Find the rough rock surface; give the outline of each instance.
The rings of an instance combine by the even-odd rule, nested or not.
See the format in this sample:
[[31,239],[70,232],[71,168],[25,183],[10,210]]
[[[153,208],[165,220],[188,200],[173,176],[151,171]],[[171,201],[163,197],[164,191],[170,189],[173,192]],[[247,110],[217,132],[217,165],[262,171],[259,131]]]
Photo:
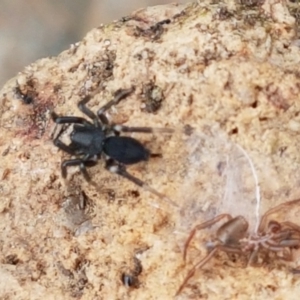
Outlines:
[[[26,68],[4,86],[0,95],[0,243],[0,298],[6,299],[172,299],[191,266],[205,254],[205,241],[213,238],[214,228],[201,231],[189,249],[187,263],[182,258],[183,244],[193,225],[223,213],[245,216],[250,224],[250,230],[255,230],[257,216],[277,204],[300,197],[300,85],[299,4],[276,0],[260,1],[226,1],[220,4],[199,1],[185,6],[174,5],[151,7],[135,12],[130,16],[104,27],[95,28],[81,41],[57,57],[41,59]],[[88,106],[94,111],[110,100],[115,90],[136,86],[135,92],[108,112],[112,122],[134,126],[175,127],[175,134],[133,135],[155,153],[162,153],[162,157],[153,158],[148,162],[129,167],[128,170],[177,203],[176,207],[135,186],[130,182],[106,171],[103,167],[103,161],[88,170],[97,186],[86,183],[76,167],[70,168],[67,181],[61,178],[60,163],[69,156],[56,148],[52,142],[55,126],[50,117],[52,109],[59,115],[82,115],[77,107],[78,101],[88,94],[96,94]],[[290,272],[290,267],[297,267],[299,263],[296,250],[293,262],[267,261],[263,266],[243,268],[239,257],[235,260],[220,252],[202,270],[198,270],[178,298],[201,299],[239,299],[298,299],[300,291],[300,277]],[[292,207],[273,217],[279,222],[288,220],[299,223],[299,209]],[[140,283],[134,289],[123,286],[121,274],[136,275],[135,265],[140,265],[143,271],[134,279]],[[68,139],[67,131],[63,138]]]

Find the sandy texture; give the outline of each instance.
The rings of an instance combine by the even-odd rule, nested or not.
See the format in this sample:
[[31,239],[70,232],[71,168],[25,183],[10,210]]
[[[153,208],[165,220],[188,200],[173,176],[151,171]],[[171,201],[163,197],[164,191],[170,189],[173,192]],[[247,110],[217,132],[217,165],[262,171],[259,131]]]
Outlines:
[[[6,299],[172,299],[191,266],[205,254],[205,241],[212,238],[213,231],[203,230],[191,245],[186,265],[182,258],[182,246],[192,226],[222,213],[245,216],[254,230],[257,216],[277,204],[300,197],[300,95],[300,51],[297,6],[280,1],[268,0],[263,3],[226,1],[222,4],[196,3],[185,6],[172,5],[147,8],[108,26],[93,29],[83,40],[58,56],[37,61],[9,81],[1,90],[0,107],[0,229],[0,298]],[[81,115],[77,107],[78,101],[88,94],[96,94],[88,106],[94,111],[109,100],[118,88],[128,88],[134,84],[136,91],[107,114],[112,122],[135,126],[171,127],[176,129],[174,135],[133,134],[156,154],[161,152],[163,156],[127,169],[176,202],[179,208],[174,207],[127,181],[104,170],[102,161],[89,171],[97,187],[88,184],[76,168],[70,168],[68,180],[62,180],[59,163],[69,156],[56,148],[51,141],[55,127],[50,117],[51,109],[60,115]],[[283,262],[273,261],[260,268],[243,268],[224,254],[219,254],[202,269],[198,271],[178,298],[187,299],[298,299],[300,292],[300,278],[289,271],[289,266]],[[122,274],[137,275],[135,268],[140,262],[143,271],[136,278],[139,282],[139,288],[126,288],[121,281]],[[276,216],[278,221],[290,220],[299,223],[299,208],[292,207]],[[253,164],[260,188],[260,202],[257,206],[257,188],[249,159]],[[296,254],[291,267],[299,265]],[[70,130],[62,137],[67,141]]]

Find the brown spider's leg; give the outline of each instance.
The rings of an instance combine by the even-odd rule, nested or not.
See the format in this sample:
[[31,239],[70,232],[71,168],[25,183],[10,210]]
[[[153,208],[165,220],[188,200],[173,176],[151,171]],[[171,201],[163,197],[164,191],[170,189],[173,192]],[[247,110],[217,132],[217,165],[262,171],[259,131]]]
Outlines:
[[[264,248],[272,251],[275,252],[283,251],[285,247],[286,248],[289,247],[297,246],[297,243],[299,246],[299,242],[298,240],[296,245],[295,245],[287,243],[287,245],[281,244],[270,244],[269,242],[265,241],[266,242],[262,242],[261,244],[263,247]],[[282,241],[285,242],[289,242],[287,241]]]
[[298,239],[287,239],[289,240],[284,240],[280,241],[279,246],[283,247],[287,247],[291,248],[294,247],[298,247],[300,244],[300,240]]
[[294,200],[290,200],[292,201],[285,202],[269,210],[262,216],[258,230],[258,232],[262,232],[265,227],[265,224],[268,216],[278,211],[283,208],[290,207],[288,206],[294,205],[300,203],[300,199],[296,199]]
[[135,89],[136,88],[132,87],[129,89],[120,89],[115,92],[115,94],[114,99],[113,99],[107,103],[98,110],[97,114],[99,118],[104,124],[108,124],[109,123],[106,116],[103,114],[114,105],[117,105],[120,101],[124,99],[134,91]]
[[188,281],[194,274],[197,269],[200,268],[208,262],[215,254],[218,249],[218,246],[216,246],[210,253],[194,266],[188,273],[183,282],[180,286],[175,295],[176,296],[178,296],[181,292],[187,283]]
[[197,231],[213,225],[219,221],[224,218],[232,219],[232,216],[228,214],[221,214],[212,219],[195,226],[191,232],[189,236],[184,245],[183,257],[184,261],[186,259],[187,249],[192,239]]
[[259,267],[260,265],[257,261],[257,257],[258,257],[257,255],[260,249],[260,248],[258,245],[257,248],[252,251],[250,255],[246,266],[254,266]]
[[129,132],[148,133],[173,133],[174,131],[174,129],[170,128],[162,128],[144,127],[131,127],[120,125],[113,125],[112,128],[114,131],[119,132]]
[[296,247],[300,245],[300,240],[299,240],[293,239],[295,240],[283,240],[278,243],[279,244],[273,243],[270,244],[270,241],[266,241],[261,243],[262,246],[267,249],[272,251],[277,252],[285,250],[285,248],[289,248]]
[[218,245],[219,250],[221,250],[227,253],[240,254],[242,254],[243,253],[240,247],[238,246],[228,246]]
[[[266,242],[262,243],[262,246],[267,249],[276,253],[276,257],[282,260],[287,261],[292,261],[293,259],[292,252],[290,248],[296,246],[298,246],[300,241],[298,239],[297,241],[293,240],[288,240],[290,241],[281,241],[283,242],[288,242],[287,244],[283,243],[281,245],[281,242],[277,246],[274,242],[275,245],[273,245],[273,242],[270,246],[269,242]],[[283,256],[280,256],[279,257],[278,252],[282,252]],[[295,242],[295,245],[292,243]]]
[[293,234],[298,232],[287,228],[283,230],[282,230],[279,232],[271,235],[270,238],[266,242],[272,245],[276,245],[280,244],[280,242],[285,240],[289,240],[293,239]]
[[[292,222],[288,221],[281,223],[276,222],[271,220],[268,224],[267,232],[271,235],[269,239],[262,242],[261,245],[265,248],[276,253],[276,256],[280,259],[286,260],[287,261],[291,261],[293,257],[292,256],[292,248],[299,247],[300,243],[300,227]],[[279,256],[277,253],[282,252],[284,256]],[[287,228],[282,229],[283,225]]]
[[299,236],[300,234],[300,226],[297,225],[289,221],[287,221],[280,223],[276,221],[271,220],[268,224],[266,232],[267,235],[272,235],[272,240],[281,240],[288,239],[293,235]]
[[154,194],[163,200],[176,207],[178,207],[178,205],[173,201],[163,194],[158,192],[158,191],[153,188],[143,181],[127,172],[125,167],[124,165],[116,164],[113,160],[109,159],[110,160],[107,160],[105,168],[110,171],[110,172],[115,173],[131,181],[142,188]]
[[300,226],[296,224],[289,221],[286,221],[281,223],[282,226],[286,226],[291,228],[297,232],[299,235],[300,233]]

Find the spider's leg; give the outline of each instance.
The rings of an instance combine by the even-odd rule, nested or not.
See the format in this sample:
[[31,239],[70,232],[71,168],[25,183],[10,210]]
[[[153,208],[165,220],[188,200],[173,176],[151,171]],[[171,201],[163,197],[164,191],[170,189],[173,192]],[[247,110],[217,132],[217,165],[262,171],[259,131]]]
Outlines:
[[132,87],[129,89],[121,89],[117,91],[116,92],[114,98],[103,106],[98,110],[97,114],[102,123],[107,125],[108,124],[109,124],[107,117],[104,114],[105,112],[113,106],[118,104],[120,101],[124,99],[134,91],[135,89],[136,88]]
[[118,164],[113,161],[114,160],[108,159],[110,160],[107,160],[105,168],[110,171],[110,172],[115,173],[131,181],[142,188],[154,194],[163,200],[177,207],[178,205],[170,199],[163,194],[159,192],[140,179],[132,175],[126,171],[126,167],[123,165]]
[[184,261],[186,259],[187,251],[188,247],[196,232],[203,229],[211,226],[218,222],[224,218],[228,218],[228,220],[232,219],[232,216],[228,214],[221,214],[212,219],[204,222],[195,226],[190,233],[184,245],[183,257]]
[[53,113],[52,111],[51,116],[53,120],[56,124],[65,124],[69,123],[73,124],[74,123],[78,123],[84,125],[91,125],[93,124],[85,119],[86,118],[71,116],[58,116],[54,111]]
[[120,125],[113,125],[112,128],[114,131],[119,132],[130,132],[149,133],[173,133],[174,131],[174,129],[170,128],[163,128],[145,127],[131,127]]
[[[96,115],[86,106],[87,102],[89,102],[91,98],[91,96],[89,95],[82,100],[78,103],[78,107],[80,111],[81,111],[85,114],[91,119],[93,120],[94,124],[96,127],[100,127],[100,124],[98,119]],[[101,122],[103,121],[102,118],[100,118]],[[106,124],[105,122],[103,123]],[[103,120],[105,121],[107,120]]]
[[69,145],[69,146],[64,143],[60,140],[59,141],[59,136],[62,134],[59,134],[53,141],[54,145],[65,152],[71,155],[75,155],[76,153],[76,149],[75,149]]
[[194,275],[196,270],[200,268],[204,265],[214,256],[218,249],[218,246],[216,246],[211,252],[195,265],[194,266],[188,273],[183,282],[180,286],[175,295],[176,296],[178,296],[186,285],[189,279]]
[[260,224],[258,230],[258,232],[262,232],[266,226],[267,218],[272,214],[280,210],[282,210],[287,208],[290,206],[292,206],[300,203],[300,199],[296,199],[294,200],[293,200],[279,204],[279,205],[272,208],[265,213],[261,218]]
[[57,135],[53,140],[54,145],[65,152],[66,152],[71,155],[75,155],[76,153],[76,151],[71,145],[67,145],[64,143],[59,139],[63,132],[64,132],[64,128],[61,128],[61,129]]
[[289,221],[284,221],[286,222],[279,223],[283,226],[285,226],[289,227],[294,230],[294,233],[296,233],[300,234],[300,226],[294,223]]
[[86,181],[90,182],[91,180],[91,179],[86,169],[87,168],[95,166],[97,163],[97,156],[94,156],[86,155],[83,160],[83,162],[84,163],[80,164],[80,170],[82,173]]
[[81,159],[72,159],[68,160],[64,160],[61,165],[61,167],[62,177],[65,178],[67,177],[67,168],[70,166],[81,166],[79,165],[83,164],[83,160]]
[[91,167],[97,164],[97,161],[95,157],[91,157],[88,155],[83,158],[74,159],[66,160],[62,162],[61,167],[62,177],[65,178],[67,177],[67,168],[70,166],[79,166],[82,173],[85,179],[85,180],[89,182],[91,179],[86,169],[86,167]]
[[[189,279],[193,276],[196,270],[202,268],[215,254],[218,250],[224,251],[224,252],[228,253],[232,253],[241,254],[242,252],[240,248],[238,247],[232,247],[228,246],[216,245],[210,252],[191,269],[185,278],[183,282],[179,288],[175,296],[179,295],[187,283]],[[206,222],[201,225],[203,225],[206,223],[205,227],[210,226],[215,223],[219,221],[221,219],[225,217],[229,217],[232,218],[230,215],[226,214],[222,214],[213,219]]]
[[258,244],[250,253],[247,263],[247,266],[255,266],[257,267],[261,266],[261,263],[258,262],[258,255],[259,251],[261,248],[262,247]]

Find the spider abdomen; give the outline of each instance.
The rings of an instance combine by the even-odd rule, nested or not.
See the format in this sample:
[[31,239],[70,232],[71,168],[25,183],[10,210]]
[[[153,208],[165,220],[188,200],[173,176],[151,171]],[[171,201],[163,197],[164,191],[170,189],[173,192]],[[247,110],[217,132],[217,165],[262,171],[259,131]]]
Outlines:
[[139,141],[133,138],[124,136],[112,136],[105,139],[103,146],[103,151],[111,158],[123,164],[128,164],[128,165],[137,163],[143,161],[147,161],[150,155],[150,151],[143,146]]

